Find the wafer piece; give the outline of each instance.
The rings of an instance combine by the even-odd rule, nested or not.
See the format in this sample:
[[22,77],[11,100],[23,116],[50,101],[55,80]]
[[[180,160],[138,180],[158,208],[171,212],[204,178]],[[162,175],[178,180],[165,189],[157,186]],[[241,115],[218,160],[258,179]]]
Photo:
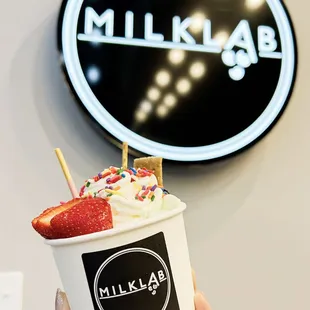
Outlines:
[[157,178],[158,184],[159,186],[163,186],[163,180],[162,163],[163,159],[160,157],[146,157],[142,158],[138,158],[134,160],[134,168],[136,169],[141,168],[145,168],[149,170],[154,171],[154,173]]

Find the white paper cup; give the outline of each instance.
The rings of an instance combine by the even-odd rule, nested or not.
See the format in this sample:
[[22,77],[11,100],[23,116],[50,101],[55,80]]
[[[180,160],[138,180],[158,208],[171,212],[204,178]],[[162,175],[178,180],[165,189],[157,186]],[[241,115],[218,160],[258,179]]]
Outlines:
[[161,213],[159,216],[120,228],[116,228],[102,232],[67,239],[51,240],[46,240],[46,244],[52,247],[54,256],[60,275],[65,290],[72,310],[147,310],[194,310],[193,300],[194,296],[191,269],[183,217],[183,212],[186,208],[185,204],[177,209]]

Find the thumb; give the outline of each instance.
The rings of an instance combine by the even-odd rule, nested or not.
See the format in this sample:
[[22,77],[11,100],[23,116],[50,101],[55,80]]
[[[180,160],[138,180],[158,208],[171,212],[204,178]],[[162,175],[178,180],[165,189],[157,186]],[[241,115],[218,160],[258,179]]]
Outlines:
[[59,289],[58,289],[56,294],[55,305],[55,310],[70,310],[70,309],[66,295],[66,294]]
[[195,303],[195,310],[211,310],[211,308],[210,306],[201,292],[197,292],[195,295],[194,299]]

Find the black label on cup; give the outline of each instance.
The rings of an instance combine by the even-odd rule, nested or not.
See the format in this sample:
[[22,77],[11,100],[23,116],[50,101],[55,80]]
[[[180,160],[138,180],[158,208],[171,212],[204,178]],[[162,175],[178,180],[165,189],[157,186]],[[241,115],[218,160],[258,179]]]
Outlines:
[[95,310],[113,310],[117,309],[140,310],[180,310],[176,293],[165,240],[163,233],[159,233],[148,238],[123,246],[103,251],[82,254],[82,258],[87,279],[94,307]]

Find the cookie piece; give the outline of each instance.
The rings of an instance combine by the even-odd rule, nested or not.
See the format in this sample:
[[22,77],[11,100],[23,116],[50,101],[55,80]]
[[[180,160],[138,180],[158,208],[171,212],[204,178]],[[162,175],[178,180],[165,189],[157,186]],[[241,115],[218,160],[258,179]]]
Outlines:
[[141,168],[145,168],[149,170],[153,171],[157,179],[158,183],[159,186],[163,186],[163,172],[162,165],[163,159],[160,157],[145,157],[143,158],[138,158],[134,160],[134,168],[136,169]]

